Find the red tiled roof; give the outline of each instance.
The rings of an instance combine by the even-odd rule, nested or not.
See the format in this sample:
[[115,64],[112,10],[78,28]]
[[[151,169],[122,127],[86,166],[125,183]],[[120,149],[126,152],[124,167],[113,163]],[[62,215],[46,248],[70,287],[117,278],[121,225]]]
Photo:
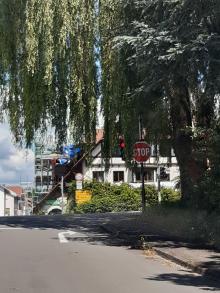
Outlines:
[[21,186],[17,186],[13,185],[11,186],[7,186],[7,189],[11,190],[12,192],[17,193],[15,194],[19,197],[21,197],[21,195],[24,191],[22,187]]

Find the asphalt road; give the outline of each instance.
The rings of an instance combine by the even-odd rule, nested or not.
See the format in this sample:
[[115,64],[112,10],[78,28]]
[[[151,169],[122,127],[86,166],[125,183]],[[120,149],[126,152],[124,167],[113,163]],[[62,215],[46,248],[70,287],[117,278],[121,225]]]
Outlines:
[[7,293],[11,292],[28,293],[134,293],[157,293],[162,292],[189,293],[211,291],[220,292],[220,287],[202,276],[189,272],[185,269],[151,254],[147,256],[140,250],[131,249],[130,244],[105,233],[100,227],[103,221],[111,221],[109,217],[101,216],[92,216],[64,217],[60,216],[42,217],[28,217],[0,218],[0,293]]

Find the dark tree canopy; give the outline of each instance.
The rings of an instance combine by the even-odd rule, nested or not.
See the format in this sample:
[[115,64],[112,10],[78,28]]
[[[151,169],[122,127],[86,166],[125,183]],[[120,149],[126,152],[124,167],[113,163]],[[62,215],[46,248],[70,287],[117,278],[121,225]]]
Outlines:
[[[158,143],[169,140],[173,147],[179,164],[183,199],[189,200],[193,195],[193,189],[199,182],[206,172],[210,140],[206,138],[218,126],[219,116],[220,70],[219,66],[220,58],[220,2],[216,0],[211,1],[207,0],[195,1],[184,0],[168,1],[159,0],[133,1],[125,0],[121,2],[124,13],[121,13],[120,25],[114,28],[119,28],[112,39],[113,53],[114,57],[110,67],[119,69],[120,73],[114,74],[112,79],[104,84],[111,93],[111,86],[118,87],[113,91],[123,95],[113,97],[105,96],[104,104],[107,109],[111,109],[117,105],[117,112],[114,117],[119,117],[112,126],[109,122],[109,116],[105,115],[107,129],[114,138],[114,131],[119,124],[130,147],[137,137],[137,126],[138,116],[142,115],[147,132],[147,140]],[[210,164],[214,165],[217,161],[213,160]]]

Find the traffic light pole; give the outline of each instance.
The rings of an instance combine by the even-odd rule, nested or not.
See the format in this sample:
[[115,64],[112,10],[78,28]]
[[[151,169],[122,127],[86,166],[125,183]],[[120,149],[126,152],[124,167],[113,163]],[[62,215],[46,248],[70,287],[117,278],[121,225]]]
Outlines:
[[157,144],[157,184],[158,200],[159,205],[161,202],[161,185],[160,170],[160,162],[159,164],[160,156],[159,151],[159,147]]
[[[141,166],[141,183],[142,181],[141,187],[141,191],[142,207],[142,213],[145,213],[146,209],[146,201],[145,188],[144,171],[144,164],[142,161]],[[143,131],[143,129],[141,115],[139,117],[139,138],[141,142],[143,139],[142,135]]]

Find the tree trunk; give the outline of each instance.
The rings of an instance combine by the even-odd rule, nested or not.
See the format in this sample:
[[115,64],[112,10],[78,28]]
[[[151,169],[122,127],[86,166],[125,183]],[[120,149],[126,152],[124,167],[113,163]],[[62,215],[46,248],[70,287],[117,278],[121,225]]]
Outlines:
[[175,153],[179,167],[180,171],[180,176],[181,190],[182,198],[183,202],[187,202],[191,200],[193,193],[193,187],[197,182],[200,176],[200,171],[193,157],[192,152],[192,140],[190,136],[190,135],[178,133],[174,138],[173,144]]
[[173,145],[180,171],[180,178],[182,198],[183,202],[187,202],[191,200],[193,193],[193,187],[196,183],[201,175],[199,169],[193,156],[193,145],[191,129],[192,125],[192,119],[190,103],[189,93],[186,85],[180,76],[169,88],[170,108],[170,115],[172,127],[172,135]]

